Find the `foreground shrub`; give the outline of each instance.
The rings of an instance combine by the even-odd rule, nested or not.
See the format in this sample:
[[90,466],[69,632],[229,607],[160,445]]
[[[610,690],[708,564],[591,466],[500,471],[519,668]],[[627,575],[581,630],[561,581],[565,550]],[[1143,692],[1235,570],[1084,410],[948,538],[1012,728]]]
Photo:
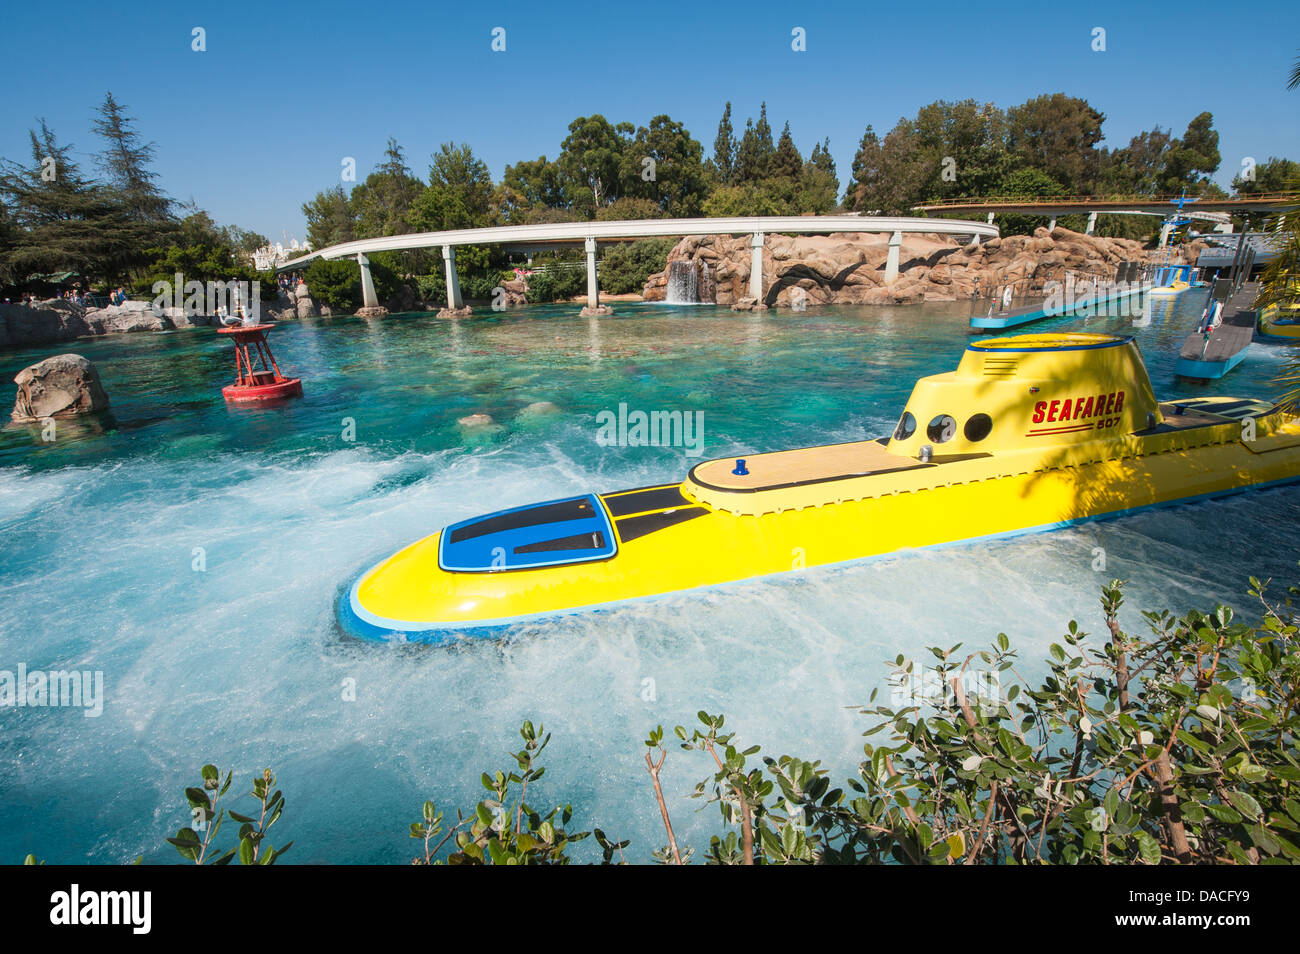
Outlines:
[[[1126,634],[1117,619],[1124,600],[1121,580],[1101,588],[1105,629],[1099,645],[1073,622],[1050,650],[1045,678],[1032,683],[1017,672],[1017,655],[1004,633],[987,649],[962,655],[960,646],[930,649],[935,661],[924,673],[901,655],[894,662],[891,705],[876,704],[877,691],[859,711],[872,718],[857,775],[835,788],[819,762],[792,756],[761,757],[759,745],[742,748],[722,716],[700,711],[696,728],[675,727],[678,745],[710,766],[692,797],[718,806],[725,830],[711,839],[703,858],[712,864],[1082,864],[1273,864],[1300,861],[1300,660],[1293,586],[1280,602],[1267,598],[1264,585],[1252,578],[1250,594],[1261,606],[1257,623],[1238,622],[1228,606],[1177,617],[1168,612],[1144,612],[1147,634]],[[606,864],[623,861],[628,841],[614,841],[600,829],[571,831],[572,806],[536,807],[544,768],[538,761],[551,735],[525,721],[513,768],[480,776],[488,796],[450,822],[431,800],[408,833],[423,844],[414,864],[568,864],[571,846],[593,836]],[[167,840],[194,864],[272,863],[286,853],[265,840],[285,806],[270,769],[254,779],[251,795],[257,810],[247,817],[219,806],[232,783],[209,764],[202,769],[202,786],[185,789],[194,822]],[[644,758],[668,844],[651,852],[660,863],[688,864],[694,852],[678,845],[659,777],[668,755],[661,726],[646,738]],[[217,840],[225,816],[241,824],[235,845],[221,850]]]

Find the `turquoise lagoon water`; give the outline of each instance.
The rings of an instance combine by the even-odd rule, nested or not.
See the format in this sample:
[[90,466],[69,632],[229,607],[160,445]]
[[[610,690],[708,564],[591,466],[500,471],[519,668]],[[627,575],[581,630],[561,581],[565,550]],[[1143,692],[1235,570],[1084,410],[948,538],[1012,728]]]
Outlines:
[[[0,668],[103,670],[107,702],[98,719],[70,709],[0,709],[0,861],[15,862],[31,851],[52,862],[176,861],[164,838],[189,821],[182,793],[205,760],[238,770],[242,790],[251,771],[274,765],[289,803],[275,840],[295,838],[294,861],[406,862],[415,848],[405,831],[427,797],[448,809],[473,806],[482,771],[506,767],[524,717],[555,732],[535,803],[571,801],[579,822],[632,840],[628,858],[642,861],[664,840],[641,754],[648,729],[693,721],[696,710],[723,711],[746,744],[823,760],[837,781],[854,771],[867,721],[850,708],[888,685],[886,660],[960,642],[980,647],[1004,630],[1031,661],[1075,618],[1096,633],[1098,585],[1115,576],[1132,581],[1124,623],[1138,629],[1140,609],[1204,607],[1220,599],[1244,607],[1248,574],[1295,580],[1300,490],[1285,488],[1044,534],[915,553],[763,583],[748,583],[520,628],[511,638],[440,649],[359,643],[337,631],[333,604],[341,588],[373,560],[453,520],[545,498],[677,480],[691,464],[681,449],[598,446],[596,414],[605,409],[703,410],[706,456],[725,456],[887,434],[917,377],[953,368],[968,340],[965,306],[858,307],[747,315],[725,309],[617,304],[615,319],[581,320],[572,306],[535,307],[457,324],[422,315],[284,323],[271,336],[282,366],[305,378],[305,397],[275,409],[228,408],[218,390],[232,377],[231,352],[208,330],[122,336],[65,346],[95,361],[112,400],[112,419],[99,426],[63,424],[53,445],[27,427],[0,430]],[[1191,293],[1134,326],[1128,319],[1060,320],[1035,326],[1136,333],[1161,397],[1216,393],[1271,394],[1290,350],[1257,344],[1227,381],[1205,387],[1173,378],[1176,349],[1200,311]],[[672,751],[663,778],[680,840],[702,849],[721,822],[687,795],[710,768],[696,755]],[[0,353],[3,380],[56,348]],[[490,413],[500,430],[464,434],[457,418]],[[540,400],[560,408],[550,417],[519,413]],[[1105,548],[1106,569],[1094,571],[1095,548]]]

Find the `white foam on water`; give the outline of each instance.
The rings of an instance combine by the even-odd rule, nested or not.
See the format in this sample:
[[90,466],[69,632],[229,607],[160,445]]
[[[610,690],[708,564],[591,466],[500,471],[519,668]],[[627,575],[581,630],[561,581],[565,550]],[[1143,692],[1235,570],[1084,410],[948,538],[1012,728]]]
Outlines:
[[[295,838],[295,861],[403,862],[415,849],[405,830],[428,797],[453,814],[481,797],[480,772],[509,768],[523,718],[555,732],[533,805],[572,801],[578,825],[632,840],[629,857],[641,861],[664,840],[642,756],[644,736],[656,725],[694,724],[697,709],[723,713],[743,744],[760,743],[766,754],[820,758],[837,784],[855,769],[868,720],[853,712],[877,688],[888,701],[887,660],[901,653],[925,665],[927,646],[983,648],[1002,630],[1012,637],[1030,674],[1071,617],[1099,633],[1098,587],[1114,576],[1132,580],[1123,623],[1137,631],[1140,609],[1204,607],[1221,598],[1243,605],[1247,573],[1276,573],[1289,583],[1300,513],[1293,488],[1002,541],[901,554],[834,570],[811,570],[776,581],[749,582],[521,627],[507,639],[442,648],[364,644],[337,631],[333,608],[340,590],[374,560],[447,523],[483,512],[577,492],[653,484],[686,470],[680,451],[641,457],[587,454],[591,434],[572,422],[545,433],[543,446],[508,440],[487,448],[386,456],[360,447],[301,457],[218,456],[185,462],[150,459],[53,471],[0,473],[0,527],[7,536],[0,586],[0,667],[103,669],[108,701],[98,720],[68,710],[0,709],[0,857],[16,859],[31,851],[51,861],[176,860],[163,838],[189,822],[182,791],[206,760],[239,771],[238,792],[250,787],[249,772],[275,766],[289,805],[272,842]],[[713,770],[703,755],[671,749],[663,781],[681,840],[703,850],[720,825],[715,807],[699,813],[688,793]],[[1092,570],[1097,546],[1106,550],[1105,572]],[[355,680],[356,701],[343,700],[346,680]],[[207,569],[192,569],[200,547]]]

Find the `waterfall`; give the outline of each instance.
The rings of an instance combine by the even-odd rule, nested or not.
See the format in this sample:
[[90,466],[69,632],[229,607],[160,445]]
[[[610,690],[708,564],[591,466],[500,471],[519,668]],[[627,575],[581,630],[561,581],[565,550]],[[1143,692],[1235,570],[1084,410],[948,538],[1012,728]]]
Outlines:
[[669,264],[669,273],[665,301],[669,303],[697,303],[699,299],[699,277],[695,262],[691,261],[674,261]]

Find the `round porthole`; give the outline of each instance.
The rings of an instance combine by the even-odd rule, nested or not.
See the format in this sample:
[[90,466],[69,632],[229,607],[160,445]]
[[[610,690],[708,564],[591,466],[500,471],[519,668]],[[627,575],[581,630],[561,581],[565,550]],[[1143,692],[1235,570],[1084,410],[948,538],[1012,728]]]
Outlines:
[[911,437],[916,429],[916,422],[914,416],[909,412],[905,411],[900,419],[893,436],[895,440],[904,441]]
[[991,433],[993,422],[989,415],[982,413],[977,413],[967,420],[964,427],[964,435],[967,441],[973,443],[981,441]]
[[956,435],[956,421],[949,415],[938,415],[932,419],[927,428],[927,434],[932,443],[944,443],[951,440]]

